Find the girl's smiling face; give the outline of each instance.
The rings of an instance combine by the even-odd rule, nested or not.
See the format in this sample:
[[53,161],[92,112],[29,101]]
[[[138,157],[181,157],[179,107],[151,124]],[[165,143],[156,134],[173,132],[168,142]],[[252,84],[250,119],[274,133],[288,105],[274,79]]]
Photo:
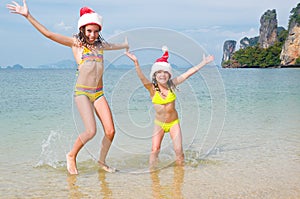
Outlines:
[[156,72],[155,75],[157,82],[161,84],[166,84],[170,78],[170,74],[166,71],[160,70]]
[[88,40],[89,43],[92,44],[96,41],[99,36],[100,28],[99,26],[94,24],[89,24],[91,25],[86,25],[85,30],[85,35]]

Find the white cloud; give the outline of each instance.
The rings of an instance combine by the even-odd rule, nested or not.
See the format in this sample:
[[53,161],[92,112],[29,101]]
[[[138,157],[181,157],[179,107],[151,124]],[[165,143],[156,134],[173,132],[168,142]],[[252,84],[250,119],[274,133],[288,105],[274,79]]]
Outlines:
[[245,31],[240,31],[224,30],[220,30],[219,33],[220,37],[236,39],[239,39],[244,37],[248,37],[248,38],[257,36],[259,35],[258,30],[254,30],[254,28],[250,28],[249,30]]
[[209,28],[198,28],[196,29],[189,29],[184,31],[184,32],[191,33],[206,33],[211,32],[211,29]]
[[185,33],[193,35],[198,34],[203,34],[202,36],[208,37],[210,36],[214,37],[227,38],[237,39],[243,37],[253,37],[258,36],[259,32],[259,29],[257,28],[253,28],[253,27],[247,30],[242,30],[235,28],[231,27],[212,26],[213,27],[208,27],[193,29],[189,29],[182,31]]
[[54,25],[55,29],[60,30],[68,31],[74,28],[71,26],[66,25],[62,20],[61,22]]

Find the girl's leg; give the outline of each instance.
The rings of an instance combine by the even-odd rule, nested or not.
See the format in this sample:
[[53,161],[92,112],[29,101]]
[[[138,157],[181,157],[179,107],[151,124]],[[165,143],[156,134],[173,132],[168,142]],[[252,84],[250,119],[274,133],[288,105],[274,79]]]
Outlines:
[[163,139],[164,135],[165,134],[163,129],[159,126],[158,125],[154,125],[154,127],[152,139],[152,147],[150,156],[149,160],[150,168],[151,169],[157,164],[158,160],[158,156],[160,151],[162,139]]
[[84,124],[85,130],[84,132],[80,134],[76,140],[72,149],[67,155],[67,168],[70,174],[77,174],[76,161],[77,154],[84,145],[87,142],[95,136],[96,132],[96,122],[94,116],[93,108],[89,100],[86,96],[76,96],[75,98],[75,102],[77,106],[79,113]]
[[103,169],[109,172],[114,172],[114,169],[107,166],[106,163],[106,157],[107,155],[115,134],[115,130],[111,111],[107,102],[106,98],[103,96],[94,102],[94,106],[96,111],[96,113],[102,124],[104,130],[104,134],[105,134],[102,140],[100,152],[99,163],[101,165]]
[[171,127],[170,131],[170,135],[172,140],[174,149],[176,156],[176,163],[179,165],[183,165],[184,161],[184,156],[182,144],[182,137],[180,125],[179,123]]

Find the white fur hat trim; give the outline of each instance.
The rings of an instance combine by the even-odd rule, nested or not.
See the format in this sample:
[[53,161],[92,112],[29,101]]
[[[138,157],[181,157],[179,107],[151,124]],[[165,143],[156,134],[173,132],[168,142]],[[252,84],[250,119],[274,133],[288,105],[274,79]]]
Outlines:
[[100,26],[100,31],[102,28],[102,17],[96,13],[87,13],[83,15],[79,18],[78,23],[78,29],[79,29],[83,26],[91,24],[95,24]]

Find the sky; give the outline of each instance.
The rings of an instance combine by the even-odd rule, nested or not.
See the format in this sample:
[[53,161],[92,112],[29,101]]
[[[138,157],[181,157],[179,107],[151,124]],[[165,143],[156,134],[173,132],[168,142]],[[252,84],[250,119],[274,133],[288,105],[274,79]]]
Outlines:
[[[71,0],[26,0],[31,14],[41,23],[51,31],[68,36],[71,36],[77,32],[77,24],[79,17],[79,9],[84,6],[90,7],[103,17],[103,27],[102,34],[106,40],[110,41],[111,37],[116,39],[112,41],[121,43],[127,32],[150,28],[168,30],[167,32],[178,33],[179,37],[174,37],[172,41],[168,36],[164,35],[160,38],[159,34],[154,37],[150,30],[147,37],[147,31],[138,31],[139,35],[132,35],[128,34],[128,39],[131,49],[142,48],[142,42],[139,46],[136,41],[139,41],[145,38],[157,48],[163,44],[162,38],[168,38],[167,44],[172,46],[172,42],[181,46],[188,45],[183,48],[193,54],[193,45],[186,43],[181,39],[184,37],[188,38],[202,47],[207,54],[211,54],[215,56],[215,63],[219,66],[222,58],[223,45],[226,40],[236,40],[238,45],[242,37],[254,37],[259,35],[260,18],[267,10],[276,9],[278,25],[287,29],[290,12],[293,8],[297,6],[298,0],[253,0],[249,1],[235,0],[188,0],[182,1],[166,0],[162,1],[158,0],[145,1],[137,0]],[[2,0],[0,4],[0,23],[1,53],[0,66],[5,67],[20,64],[26,67],[34,67],[45,64],[53,63],[67,59],[73,60],[73,56],[70,48],[55,43],[44,37],[33,28],[25,18],[19,15],[9,13],[6,4],[12,2],[7,0]],[[159,32],[163,35],[166,31]],[[23,2],[17,0],[18,4]]]

